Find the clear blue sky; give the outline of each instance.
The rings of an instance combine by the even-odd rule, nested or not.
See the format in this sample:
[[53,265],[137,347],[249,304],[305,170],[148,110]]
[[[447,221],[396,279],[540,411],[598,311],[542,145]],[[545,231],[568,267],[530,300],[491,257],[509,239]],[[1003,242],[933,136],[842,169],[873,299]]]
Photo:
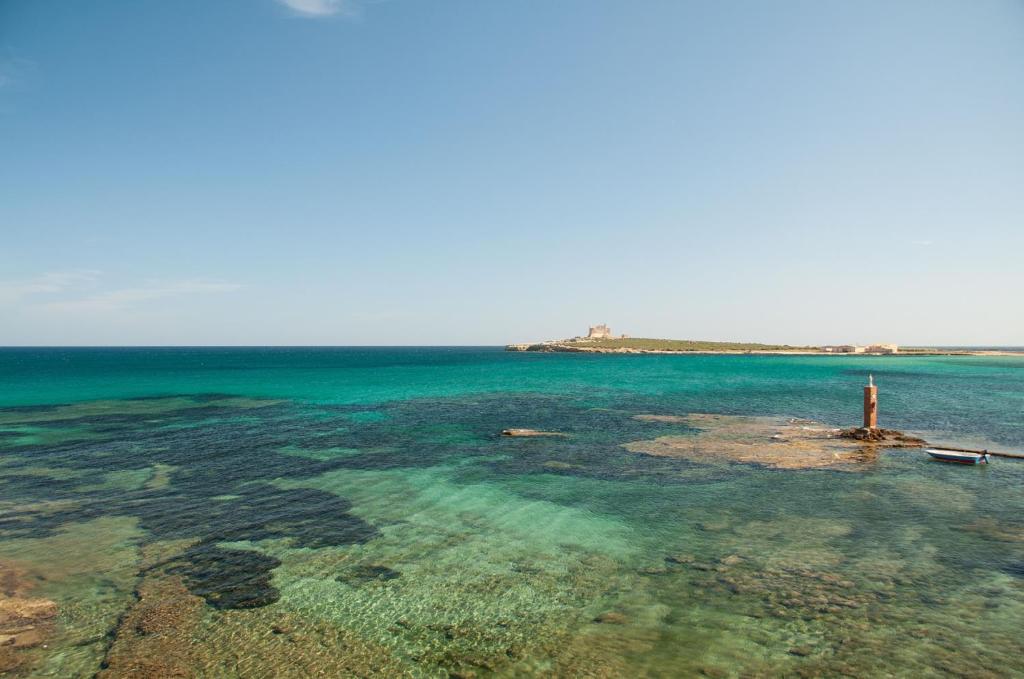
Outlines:
[[572,335],[599,321],[636,336],[775,341],[1024,344],[1024,2],[1017,0],[744,1],[456,0],[442,2],[330,0],[0,0],[0,344],[492,344]]

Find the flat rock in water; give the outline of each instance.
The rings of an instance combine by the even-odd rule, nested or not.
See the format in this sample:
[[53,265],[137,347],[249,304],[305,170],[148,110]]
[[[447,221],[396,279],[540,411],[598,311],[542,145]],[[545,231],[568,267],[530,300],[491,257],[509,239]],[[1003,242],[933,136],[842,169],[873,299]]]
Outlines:
[[681,423],[698,430],[695,435],[667,436],[625,444],[625,448],[631,452],[654,456],[677,458],[703,463],[745,463],[783,469],[842,468],[876,459],[878,448],[922,446],[925,441],[891,430],[839,430],[812,421],[769,417],[753,417],[707,414],[692,414],[681,417]]
[[508,437],[555,437],[566,436],[566,434],[559,432],[554,432],[520,428],[510,428],[502,430],[501,435]]

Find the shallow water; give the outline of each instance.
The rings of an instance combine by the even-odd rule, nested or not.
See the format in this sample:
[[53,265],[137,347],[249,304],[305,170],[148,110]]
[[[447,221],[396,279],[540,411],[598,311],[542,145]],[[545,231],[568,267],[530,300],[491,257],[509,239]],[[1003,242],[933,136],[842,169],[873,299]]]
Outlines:
[[[997,458],[987,469],[930,463],[919,450],[891,450],[845,469],[784,470],[737,464],[710,464],[630,453],[625,443],[697,433],[682,423],[637,420],[635,415],[706,413],[807,418],[838,426],[858,422],[862,384],[870,371],[879,385],[881,424],[945,441],[1024,450],[1024,359],[987,357],[591,356],[506,353],[493,349],[0,349],[0,575],[59,607],[45,644],[17,650],[13,676],[173,675],[222,676],[780,676],[1010,676],[1024,671],[1024,463]],[[566,433],[562,438],[504,438],[499,431],[511,426]]]

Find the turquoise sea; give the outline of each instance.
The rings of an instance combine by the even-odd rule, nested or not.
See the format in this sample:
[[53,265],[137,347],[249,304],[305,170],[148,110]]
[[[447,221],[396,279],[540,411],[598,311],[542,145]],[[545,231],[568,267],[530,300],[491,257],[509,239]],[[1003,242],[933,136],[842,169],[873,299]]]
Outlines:
[[[786,470],[739,463],[704,463],[630,452],[625,445],[665,436],[696,437],[700,432],[672,417],[698,413],[809,419],[832,426],[856,425],[869,372],[879,386],[880,424],[941,442],[1024,452],[1024,357],[650,356],[509,353],[496,348],[140,348],[136,349],[0,349],[0,675],[66,677],[690,677],[996,677],[1024,675],[1024,461],[996,458],[989,466],[965,467],[932,462],[918,449],[891,449],[844,468]],[[557,432],[562,436],[510,439],[499,432],[510,427]]]

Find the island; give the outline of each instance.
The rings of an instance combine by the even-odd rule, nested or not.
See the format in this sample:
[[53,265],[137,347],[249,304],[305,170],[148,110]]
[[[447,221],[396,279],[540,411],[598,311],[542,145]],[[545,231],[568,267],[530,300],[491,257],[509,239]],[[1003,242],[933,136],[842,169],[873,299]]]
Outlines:
[[1020,351],[998,350],[949,349],[921,347],[905,347],[891,343],[825,345],[815,346],[783,345],[751,342],[709,341],[700,340],[637,338],[626,335],[614,336],[606,323],[589,327],[587,335],[564,339],[506,345],[506,351],[519,352],[555,352],[617,354],[750,354],[898,356],[949,355],[982,355],[1023,356]]

